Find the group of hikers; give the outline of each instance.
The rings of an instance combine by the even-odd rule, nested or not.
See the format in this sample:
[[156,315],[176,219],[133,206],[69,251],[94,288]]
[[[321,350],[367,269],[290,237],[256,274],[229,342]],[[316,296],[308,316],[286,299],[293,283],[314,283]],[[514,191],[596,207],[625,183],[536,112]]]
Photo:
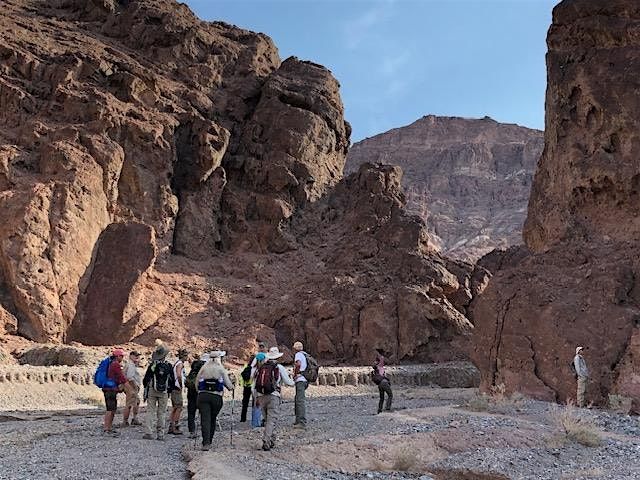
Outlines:
[[[306,403],[306,389],[318,379],[318,362],[305,351],[302,343],[298,341],[293,344],[294,360],[292,374],[278,361],[284,355],[277,346],[269,348],[264,342],[258,342],[257,351],[242,368],[238,379],[224,367],[222,360],[226,355],[225,351],[213,350],[191,360],[188,375],[185,364],[190,360],[188,350],[178,349],[174,363],[168,363],[169,349],[159,340],[143,377],[139,370],[141,354],[132,350],[124,364],[125,352],[118,347],[98,365],[94,381],[103,390],[106,408],[103,428],[106,435],[119,436],[113,424],[117,406],[117,394],[124,393],[126,398],[121,427],[144,424],[139,420],[140,391],[147,402],[144,439],[165,440],[165,434],[183,435],[180,423],[184,402],[184,390],[187,394],[187,425],[190,438],[197,438],[196,415],[199,411],[203,450],[210,450],[217,423],[217,418],[222,408],[224,389],[231,391],[233,396],[238,380],[243,389],[240,422],[246,422],[250,404],[252,427],[263,427],[262,450],[269,451],[274,447],[280,407],[282,402],[281,391],[283,385],[295,388],[294,407],[295,420],[294,428],[307,428]],[[378,350],[370,374],[379,391],[378,413],[391,409],[393,395],[389,378],[385,375],[385,358],[382,350]],[[169,398],[171,402],[168,429],[165,422]]]

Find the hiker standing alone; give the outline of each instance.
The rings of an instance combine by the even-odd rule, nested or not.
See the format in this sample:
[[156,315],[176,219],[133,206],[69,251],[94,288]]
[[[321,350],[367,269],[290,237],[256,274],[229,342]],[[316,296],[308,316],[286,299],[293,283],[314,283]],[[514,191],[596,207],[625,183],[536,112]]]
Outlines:
[[279,408],[281,404],[281,387],[282,383],[289,386],[294,386],[294,382],[289,375],[284,367],[275,361],[284,354],[279,351],[278,347],[271,347],[267,354],[260,353],[256,355],[257,362],[253,385],[253,391],[257,406],[262,410],[262,415],[265,420],[265,426],[263,434],[263,441],[262,450],[269,451],[274,447],[276,438],[275,432],[279,414]]
[[307,368],[307,359],[301,342],[298,341],[293,344],[293,350],[296,352],[294,358],[294,373],[293,375],[295,383],[295,398],[294,403],[295,419],[294,426],[301,428],[306,428],[307,421],[306,416],[305,392],[308,386],[308,382],[303,373]]
[[169,417],[170,423],[168,433],[175,435],[182,435],[182,431],[180,429],[180,419],[184,401],[183,398],[183,390],[185,385],[186,375],[184,366],[184,362],[188,360],[188,353],[186,349],[179,349],[177,355],[178,359],[173,366],[173,374],[175,379],[175,383],[170,395],[172,405],[172,409]]
[[165,360],[169,352],[168,348],[160,342],[156,342],[157,344],[156,348],[152,354],[152,361],[147,370],[143,379],[143,385],[145,388],[145,398],[147,401],[147,410],[145,419],[146,431],[143,437],[145,439],[153,439],[153,432],[156,431],[157,436],[157,440],[164,440],[166,415],[168,399],[168,395],[175,381],[172,366]]
[[220,359],[226,355],[226,351],[213,351],[209,354],[210,360],[204,364],[198,373],[196,381],[198,388],[197,406],[200,413],[202,437],[202,450],[208,451],[211,447],[212,441],[215,431],[217,417],[223,405],[223,398],[224,388],[230,390],[234,390],[234,384],[227,371],[223,366]]
[[140,401],[139,394],[142,383],[142,378],[138,369],[140,361],[140,355],[136,350],[129,353],[129,359],[124,370],[124,374],[128,381],[127,385],[125,387],[126,401],[126,405],[123,411],[123,421],[122,426],[125,427],[129,426],[129,417],[131,412],[133,412],[133,416],[130,425],[143,425],[138,419]]
[[121,366],[124,355],[124,351],[118,348],[113,350],[107,372],[107,379],[111,380],[111,384],[116,386],[102,388],[105,400],[106,410],[104,418],[104,433],[110,435],[116,436],[120,433],[113,430],[113,422],[117,408],[117,394],[122,391],[128,383]]
[[578,407],[584,407],[585,403],[585,392],[589,374],[585,359],[582,355],[583,347],[581,346],[577,346],[575,351],[576,353],[573,362],[577,379],[577,394],[576,398]]

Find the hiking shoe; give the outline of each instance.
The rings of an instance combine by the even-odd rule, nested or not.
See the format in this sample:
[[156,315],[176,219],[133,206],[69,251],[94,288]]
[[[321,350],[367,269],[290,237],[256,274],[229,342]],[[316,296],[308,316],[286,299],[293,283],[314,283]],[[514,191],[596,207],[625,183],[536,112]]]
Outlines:
[[270,451],[271,449],[271,445],[269,441],[269,443],[265,442],[263,442],[262,449],[264,451]]
[[153,438],[153,436],[151,434],[145,433],[142,438],[148,440],[152,440]]
[[203,451],[209,451],[211,448],[211,444],[205,444],[207,445],[203,445],[201,449]]
[[183,435],[183,432],[178,428],[177,428],[173,430],[173,434],[176,435]]
[[130,425],[135,426],[139,426],[143,425],[141,421],[136,418],[135,418],[131,421]]
[[276,447],[275,446],[275,441],[273,440],[272,439],[269,443],[269,447],[272,448]]
[[302,423],[296,423],[298,424],[294,424],[294,428],[297,429],[306,429],[306,424]]
[[165,441],[165,437],[163,436],[157,436],[157,440],[160,441]]
[[198,436],[195,432],[192,432],[189,434],[189,438],[194,439],[198,437]]
[[120,435],[120,433],[112,429],[113,430],[104,430],[103,433],[108,436],[111,436],[116,437]]
[[125,428],[130,426],[131,425],[127,422],[123,421],[120,426],[121,428]]

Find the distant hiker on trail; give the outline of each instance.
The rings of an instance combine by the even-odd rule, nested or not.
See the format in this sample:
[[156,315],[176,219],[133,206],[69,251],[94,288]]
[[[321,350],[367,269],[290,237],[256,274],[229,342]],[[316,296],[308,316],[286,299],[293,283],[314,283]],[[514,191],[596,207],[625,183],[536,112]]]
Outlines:
[[393,396],[390,382],[389,378],[385,376],[380,374],[378,366],[374,364],[371,374],[372,381],[378,386],[379,392],[379,401],[377,413],[380,414],[383,408],[385,398],[385,394],[387,395],[386,402],[385,410],[390,412],[392,403]]
[[127,383],[127,379],[123,373],[121,365],[125,354],[122,349],[116,348],[108,359],[109,360],[106,376],[107,381],[102,388],[105,400],[106,410],[103,429],[105,434],[115,436],[119,435],[119,432],[113,430],[113,422],[117,408],[117,394],[122,391]]
[[198,393],[196,379],[201,368],[210,358],[208,353],[206,353],[201,356],[199,360],[195,360],[191,363],[191,367],[189,373],[186,378],[185,384],[187,388],[187,395],[188,429],[190,438],[196,438],[197,434],[196,433],[195,419],[197,408],[197,399]]
[[202,450],[208,451],[211,447],[212,441],[215,431],[217,417],[223,405],[223,397],[224,389],[233,390],[234,384],[226,369],[222,366],[221,359],[226,355],[226,351],[213,351],[209,353],[211,359],[203,365],[197,375],[196,382],[198,389],[197,407],[200,413],[202,436]]
[[138,369],[140,362],[140,353],[133,351],[129,355],[129,359],[124,370],[124,374],[128,381],[125,387],[126,401],[126,405],[123,411],[123,421],[122,426],[125,427],[129,426],[129,418],[131,411],[134,413],[130,425],[142,425],[138,418],[140,399],[139,395],[142,384],[142,378]]
[[293,376],[295,383],[295,392],[294,409],[295,417],[294,426],[301,428],[306,428],[307,419],[306,418],[306,414],[305,393],[308,386],[307,380],[302,373],[307,369],[307,359],[301,342],[298,341],[293,344],[293,350],[296,352],[294,358],[294,369]]
[[377,352],[373,366],[378,372],[381,376],[385,377],[385,360],[384,351],[381,349],[376,349],[376,353]]
[[164,440],[165,436],[166,410],[167,411],[168,396],[175,382],[172,365],[165,360],[169,352],[168,348],[157,339],[155,351],[152,354],[152,361],[147,370],[143,379],[143,385],[145,389],[145,398],[147,401],[147,408],[145,420],[146,431],[143,437],[145,439],[154,439],[153,434],[155,430],[157,440]]
[[[258,342],[258,352],[256,353],[265,353],[265,356],[268,350],[265,342]],[[256,366],[257,361],[255,356],[254,356],[251,362],[252,372],[252,378],[255,374]]]
[[[266,355],[266,361],[258,361],[257,368],[254,379],[253,390],[257,405],[261,408],[263,417],[266,419],[264,432],[262,450],[269,451],[274,447],[276,438],[275,432],[279,414],[279,409],[281,402],[281,383],[290,386],[294,386],[294,382],[289,375],[284,367],[275,361],[283,355],[277,347],[272,347]],[[256,358],[262,358],[260,353]]]
[[180,419],[184,401],[183,398],[183,390],[185,386],[186,374],[184,362],[188,360],[188,353],[186,349],[179,349],[177,355],[178,359],[173,366],[173,374],[175,379],[175,383],[170,395],[172,406],[171,412],[169,418],[170,421],[168,433],[175,435],[182,435],[183,432],[180,429]]
[[584,357],[582,355],[583,347],[577,346],[575,352],[575,356],[573,360],[573,365],[577,379],[577,395],[576,399],[578,407],[585,407],[585,394],[589,373]]

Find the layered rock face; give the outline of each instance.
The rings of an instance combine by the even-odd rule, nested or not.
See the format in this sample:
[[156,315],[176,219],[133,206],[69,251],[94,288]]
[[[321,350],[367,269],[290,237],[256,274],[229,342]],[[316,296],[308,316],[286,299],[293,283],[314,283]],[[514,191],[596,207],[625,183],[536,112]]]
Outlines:
[[473,296],[485,286],[486,271],[444,259],[432,251],[422,221],[404,215],[399,168],[367,165],[346,180],[342,176],[351,127],[344,121],[338,83],[325,67],[291,58],[281,62],[271,39],[224,24],[200,22],[186,7],[169,0],[61,0],[46,3],[33,0],[9,0],[1,14],[0,30],[6,41],[0,51],[0,334],[16,334],[40,342],[77,342],[100,345],[130,342],[152,346],[155,338],[201,350],[221,346],[240,358],[254,350],[256,337],[283,346],[302,339],[310,351],[327,360],[369,360],[374,348],[384,348],[393,359],[448,360],[463,357],[461,345],[472,327],[464,314]]
[[640,363],[637,346],[640,323],[640,298],[638,253],[636,179],[640,173],[640,162],[634,152],[640,149],[640,138],[637,131],[640,108],[635,93],[640,86],[640,79],[634,74],[640,67],[640,43],[634,29],[640,24],[640,6],[634,1],[617,0],[606,3],[588,0],[565,0],[555,8],[549,35],[547,109],[544,154],[535,177],[524,235],[528,247],[493,255],[480,262],[495,273],[487,289],[472,305],[472,317],[476,326],[474,359],[482,371],[483,387],[504,382],[510,390],[522,390],[540,397],[563,400],[575,397],[575,384],[569,365],[578,344],[587,348],[585,356],[593,378],[586,394],[590,401],[603,402],[609,393],[617,393],[635,398],[636,410],[640,408]]
[[495,248],[504,248],[522,243],[522,229],[534,171],[543,147],[543,132],[509,124],[501,124],[487,117],[483,119],[469,119],[428,115],[407,126],[395,129],[358,142],[350,149],[346,167],[347,171],[355,171],[360,163],[373,161],[400,165],[404,172],[404,184],[407,191],[407,207],[409,211],[422,217],[426,222],[435,246],[445,255],[473,262]]

